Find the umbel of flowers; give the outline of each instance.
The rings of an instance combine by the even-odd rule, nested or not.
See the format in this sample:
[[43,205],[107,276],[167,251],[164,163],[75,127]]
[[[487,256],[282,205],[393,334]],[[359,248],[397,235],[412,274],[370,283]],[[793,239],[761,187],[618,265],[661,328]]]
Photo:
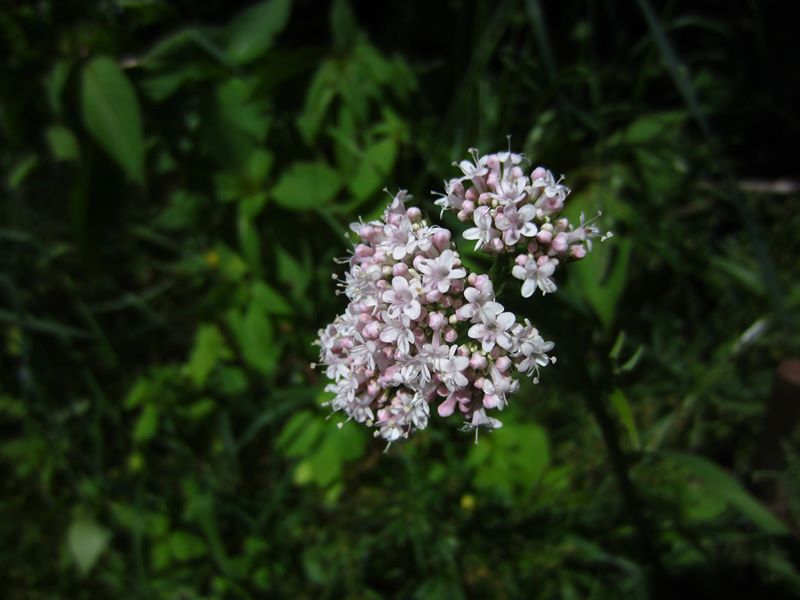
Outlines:
[[[374,435],[392,443],[428,426],[432,404],[441,418],[457,414],[464,421],[463,430],[475,431],[502,427],[502,423],[486,411],[502,411],[519,385],[519,377],[528,376],[537,384],[539,369],[556,360],[548,355],[555,344],[544,340],[528,319],[521,320],[496,300],[493,281],[486,275],[467,272],[446,228],[428,224],[417,207],[406,207],[407,192],[399,191],[378,221],[350,225],[359,238],[348,261],[349,269],[338,283],[350,302],[344,312],[319,333],[320,362],[331,382],[325,389],[335,396],[327,403],[333,411],[374,429]],[[567,260],[583,258],[598,230],[582,220],[576,229],[565,219],[556,217],[570,191],[543,168],[535,168],[529,177],[522,169],[522,156],[508,152],[480,156],[473,150],[473,161],[459,163],[465,176],[446,182],[446,193],[435,204],[456,211],[460,220],[473,220],[475,226],[464,233],[465,238],[476,241],[476,248],[495,254],[516,253],[513,275],[523,281],[522,296],[530,297],[537,288],[550,293],[556,290],[552,277],[556,267]]]
[[[445,182],[445,192],[435,203],[444,210],[455,211],[460,221],[473,221],[474,226],[464,231],[464,239],[476,241],[475,248],[494,254],[515,254],[512,276],[522,281],[522,297],[531,297],[538,288],[543,294],[555,292],[557,288],[553,275],[557,268],[569,260],[581,259],[590,251],[592,238],[601,236],[598,228],[585,221],[583,213],[577,227],[559,215],[570,192],[550,171],[540,166],[527,175],[522,166],[524,156],[509,151],[482,156],[475,149],[471,149],[472,161],[466,160],[454,164],[461,169],[463,176]],[[601,241],[611,237],[611,232],[602,235]]]

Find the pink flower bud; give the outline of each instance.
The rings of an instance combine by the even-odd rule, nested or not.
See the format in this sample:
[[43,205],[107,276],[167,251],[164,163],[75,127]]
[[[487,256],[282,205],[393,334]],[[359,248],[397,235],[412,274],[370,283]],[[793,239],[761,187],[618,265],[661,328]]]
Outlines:
[[439,289],[434,289],[427,293],[425,297],[427,303],[433,303],[438,302],[442,295],[438,290]]
[[473,386],[477,389],[482,389],[486,381],[483,377],[478,377],[474,382]]
[[545,244],[550,244],[553,238],[551,231],[547,230],[541,230],[537,233],[536,238],[540,243]]
[[581,259],[585,257],[587,252],[584,246],[579,244],[577,244],[570,247],[570,256],[576,259]]
[[455,329],[451,327],[447,327],[444,331],[444,337],[446,342],[449,343],[456,341],[458,334]]
[[502,252],[504,248],[504,244],[501,238],[498,237],[491,239],[489,246],[492,250],[496,252]]
[[499,397],[493,394],[485,394],[483,400],[483,406],[490,409],[495,408],[499,405],[500,401]]
[[421,218],[422,214],[418,207],[409,207],[406,211],[406,215],[408,219],[412,222],[416,222]]
[[364,244],[358,244],[355,249],[354,253],[356,257],[362,258],[374,255],[375,250],[371,247]]
[[369,242],[371,242],[374,237],[376,233],[376,228],[370,225],[362,225],[359,229],[358,233],[362,240]]
[[447,318],[442,313],[438,312],[433,312],[429,314],[428,321],[429,326],[435,331],[443,328],[447,323]]
[[458,308],[455,312],[455,314],[456,318],[460,321],[464,321],[469,319],[470,317],[467,313],[467,309],[463,306]]
[[495,361],[495,365],[500,372],[505,372],[511,367],[512,363],[510,359],[506,356],[501,356]]
[[470,355],[469,348],[465,345],[463,344],[458,347],[456,351],[457,355],[461,356],[466,357]]
[[437,250],[442,251],[450,247],[451,240],[451,234],[449,230],[445,229],[437,229],[432,238],[433,243]]
[[462,205],[462,210],[465,214],[470,215],[474,212],[475,208],[475,203],[471,200],[465,200],[463,204]]
[[476,276],[472,285],[479,291],[484,291],[485,287],[489,282],[489,278],[486,274],[482,274]]
[[[498,182],[498,174],[496,170],[492,170],[486,178],[486,185],[491,189],[496,189]],[[483,196],[483,194],[480,195]]]
[[535,181],[536,180],[545,178],[547,172],[544,167],[539,166],[535,168],[531,174],[531,180]]
[[527,262],[528,260],[528,256],[524,254],[519,254],[515,259],[515,264],[520,266],[524,266]]
[[500,164],[499,157],[495,154],[493,154],[488,157],[486,166],[493,171],[499,170]]
[[453,414],[455,409],[456,401],[455,395],[451,394],[437,407],[438,414],[442,417],[447,417]]
[[490,205],[492,201],[492,198],[489,192],[484,192],[479,195],[478,200],[478,204],[483,205]]
[[524,175],[523,170],[518,166],[514,166],[511,170],[511,177],[514,179],[518,179],[523,177]]
[[408,272],[408,265],[404,263],[401,262],[393,264],[392,271],[393,276],[405,276]]
[[476,370],[481,370],[485,369],[488,363],[486,357],[482,354],[476,352],[471,356],[469,366]]
[[563,232],[556,235],[553,239],[551,244],[551,248],[557,252],[563,252],[567,249],[568,245],[568,240],[567,235]]
[[465,191],[465,201],[469,201],[474,203],[477,199],[478,195],[478,191],[473,187],[470,188]]

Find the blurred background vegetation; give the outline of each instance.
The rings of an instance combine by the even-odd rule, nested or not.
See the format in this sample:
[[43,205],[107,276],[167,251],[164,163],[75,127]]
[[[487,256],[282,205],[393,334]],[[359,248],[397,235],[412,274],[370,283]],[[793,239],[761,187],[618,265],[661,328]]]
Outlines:
[[[409,2],[43,0],[0,3],[0,166],[3,200],[0,204],[0,577],[5,598],[600,598],[790,596],[800,593],[800,468],[797,366],[786,362],[800,352],[796,321],[800,299],[800,213],[797,209],[798,66],[797,6],[791,3],[600,0],[552,4],[536,0]],[[616,237],[561,273],[561,293],[523,302],[512,282],[503,301],[555,341],[559,362],[513,398],[502,429],[474,444],[449,418],[387,452],[362,428],[325,421],[323,375],[311,369],[316,331],[344,308],[329,277],[350,245],[343,235],[352,219],[373,217],[388,201],[381,188],[408,188],[435,219],[431,195],[472,145],[485,152],[504,148],[510,132],[514,147],[569,178],[572,214],[600,210]]]

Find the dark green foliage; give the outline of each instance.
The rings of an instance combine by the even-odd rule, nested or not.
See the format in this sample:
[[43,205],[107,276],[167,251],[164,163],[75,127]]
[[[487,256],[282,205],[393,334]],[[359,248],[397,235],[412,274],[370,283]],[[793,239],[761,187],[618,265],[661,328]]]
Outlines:
[[[779,440],[784,456],[775,464],[758,463],[763,415],[777,363],[798,354],[800,222],[795,158],[785,147],[797,137],[796,32],[783,7],[734,1],[726,18],[688,2],[578,2],[565,6],[532,0],[385,3],[297,0],[178,2],[157,0],[7,2],[0,11],[0,171],[4,201],[0,205],[0,487],[0,573],[4,598],[530,598],[777,597],[800,594],[800,459],[797,430]],[[431,428],[387,452],[359,426],[326,421],[324,375],[313,369],[315,332],[345,306],[330,277],[350,244],[343,236],[357,216],[373,217],[388,201],[381,188],[407,188],[435,219],[431,195],[472,145],[486,152],[504,147],[506,134],[533,159],[569,176],[571,216],[603,210],[603,225],[617,233],[582,262],[563,269],[558,295],[523,300],[509,278],[501,300],[556,342],[557,364],[515,396],[500,429],[475,446],[453,419],[432,418]],[[467,245],[461,248],[475,271],[489,268]]]

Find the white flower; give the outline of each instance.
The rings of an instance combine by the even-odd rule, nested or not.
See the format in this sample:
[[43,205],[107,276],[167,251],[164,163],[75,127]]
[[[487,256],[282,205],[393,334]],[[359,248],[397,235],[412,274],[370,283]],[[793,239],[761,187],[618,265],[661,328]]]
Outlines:
[[345,275],[345,279],[344,283],[339,285],[344,287],[345,295],[351,300],[358,302],[363,301],[370,306],[374,306],[377,302],[378,294],[377,281],[381,279],[382,275],[380,267],[376,265],[371,265],[365,268],[355,263]]
[[401,315],[413,320],[419,319],[421,311],[421,306],[418,300],[419,289],[418,282],[414,281],[410,286],[408,279],[396,275],[392,280],[392,288],[384,292],[381,297],[383,301],[389,304],[387,311],[391,317],[396,318]]
[[468,332],[468,336],[481,342],[483,352],[489,352],[494,348],[496,344],[507,350],[513,347],[513,339],[508,331],[514,324],[516,317],[512,312],[505,312],[488,319],[483,319],[482,322],[472,325]]
[[464,160],[458,163],[452,163],[461,169],[464,174],[460,181],[485,176],[488,172],[486,165],[488,158],[487,156],[478,156],[478,151],[472,147],[469,151],[473,158],[473,163],[468,160]]
[[490,379],[484,380],[483,390],[485,394],[496,396],[498,403],[496,407],[501,410],[507,405],[507,394],[512,393],[518,389],[519,383],[508,375],[501,373],[493,364],[490,369]]
[[530,298],[538,287],[544,294],[556,292],[557,287],[552,277],[558,263],[558,259],[552,259],[546,256],[540,257],[538,261],[530,255],[524,266],[519,265],[515,265],[512,270],[512,276],[523,281],[521,293],[523,297]]
[[383,229],[386,237],[381,244],[382,249],[391,254],[392,258],[397,261],[401,260],[406,256],[412,254],[417,245],[418,241],[413,229],[412,224],[407,218],[403,218],[398,225],[386,224]]
[[454,264],[456,259],[456,255],[451,249],[445,249],[440,256],[434,259],[423,259],[419,261],[419,269],[423,274],[423,282],[425,290],[430,291],[435,289],[444,294],[451,288],[452,280],[459,279],[466,277],[466,271],[462,268],[454,268]]
[[448,356],[439,360],[437,366],[437,370],[443,382],[451,392],[464,388],[469,382],[464,373],[469,364],[469,359],[463,356],[457,355],[457,346],[454,345],[450,347]]
[[396,343],[397,347],[402,354],[409,354],[410,349],[410,345],[414,340],[414,336],[410,328],[399,319],[392,318],[386,310],[381,313],[384,324],[380,334],[380,340],[387,343]]
[[527,180],[523,177],[513,180],[503,179],[497,184],[498,191],[489,195],[498,201],[502,205],[516,204],[524,199],[527,193],[526,186]]
[[478,439],[478,430],[482,427],[490,430],[502,428],[502,423],[497,419],[487,416],[485,410],[482,408],[473,412],[471,421],[466,421],[461,431],[475,431],[475,442],[477,445]]
[[484,245],[488,245],[492,238],[496,236],[497,232],[492,226],[492,218],[490,214],[490,208],[487,206],[480,206],[474,211],[473,218],[476,227],[470,228],[463,233],[463,237],[468,240],[476,240],[475,251]]
[[464,291],[464,296],[468,303],[459,308],[462,317],[479,321],[490,320],[494,318],[503,311],[504,307],[499,303],[494,301],[494,295],[492,283],[488,280],[483,286],[482,292],[471,286]]
[[445,194],[440,198],[434,201],[434,205],[441,207],[440,218],[443,216],[443,212],[447,209],[459,212],[465,199],[464,193],[465,193],[464,187],[459,179],[452,179],[449,181],[445,182]]
[[[552,358],[546,353],[553,349],[554,345],[553,341],[545,341],[539,333],[537,329],[536,330],[526,318],[524,327],[519,324],[515,326],[515,331],[518,341],[518,351],[514,354],[518,357],[524,357],[516,365],[518,370],[529,376],[538,371],[538,367],[544,367],[553,362],[555,362],[555,358]],[[536,377],[533,381],[537,382]]]
[[372,370],[376,370],[376,365],[374,356],[377,352],[377,344],[371,340],[361,340],[360,343],[356,343],[350,351],[350,354],[353,358],[356,365],[363,365]]
[[542,190],[542,195],[537,201],[535,205],[539,211],[541,216],[549,215],[560,210],[563,206],[570,189],[560,184],[563,179],[563,176],[556,181],[551,171],[547,170],[543,178],[539,178],[533,181],[530,187],[532,195],[538,190]]
[[535,209],[533,205],[527,204],[518,209],[513,204],[505,206],[501,212],[498,211],[495,217],[495,223],[498,229],[503,232],[503,239],[506,244],[510,246],[514,245],[519,241],[521,236],[532,237],[537,234],[537,228],[535,224],[531,222],[535,215]]

